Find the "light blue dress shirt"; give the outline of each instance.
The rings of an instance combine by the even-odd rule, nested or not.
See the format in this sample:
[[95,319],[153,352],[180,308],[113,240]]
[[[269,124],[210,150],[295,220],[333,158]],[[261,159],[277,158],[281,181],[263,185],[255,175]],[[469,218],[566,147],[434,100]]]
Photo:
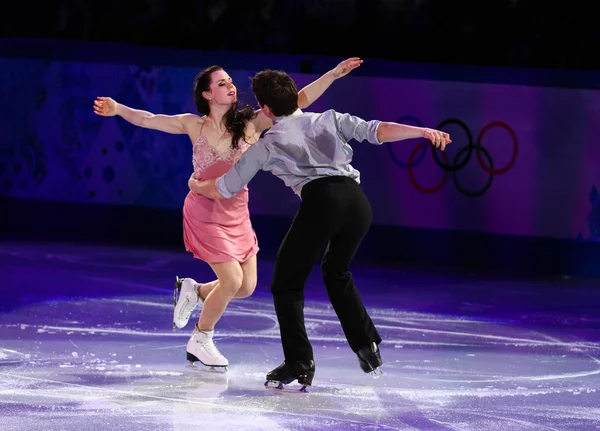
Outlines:
[[359,142],[366,140],[373,144],[381,144],[377,137],[377,131],[380,121],[366,121],[358,117],[329,110],[323,113],[304,113],[299,109],[291,115],[278,117],[274,120],[274,124],[262,138],[250,147],[227,173],[217,179],[216,188],[223,197],[230,198],[247,184],[261,169],[270,172],[279,178],[299,196],[304,185],[313,180],[329,176],[344,176],[349,177],[360,183],[360,173],[350,165],[354,151],[348,143],[352,138]]

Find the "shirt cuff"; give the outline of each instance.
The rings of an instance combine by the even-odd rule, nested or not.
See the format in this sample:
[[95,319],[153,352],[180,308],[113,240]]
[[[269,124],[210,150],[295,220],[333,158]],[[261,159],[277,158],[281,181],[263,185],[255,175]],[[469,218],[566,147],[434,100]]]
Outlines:
[[233,197],[235,193],[232,193],[228,191],[226,186],[225,184],[225,180],[224,175],[217,179],[215,183],[217,191],[225,198],[229,198]]
[[378,138],[378,129],[381,123],[382,122],[378,120],[374,120],[374,124],[373,130],[374,128],[373,135],[371,142],[372,143],[376,145],[382,145],[383,143]]

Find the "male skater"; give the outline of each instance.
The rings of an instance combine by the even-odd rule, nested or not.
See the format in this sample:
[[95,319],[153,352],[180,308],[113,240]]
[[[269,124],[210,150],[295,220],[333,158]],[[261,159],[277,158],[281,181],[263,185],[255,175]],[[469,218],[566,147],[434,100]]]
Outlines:
[[312,348],[304,325],[304,286],[311,269],[322,250],[326,247],[321,268],[328,295],[350,346],[357,355],[361,369],[366,373],[377,372],[382,363],[378,345],[381,339],[359,296],[349,266],[372,221],[371,205],[359,186],[359,172],[350,165],[353,151],[348,142],[353,139],[359,142],[366,140],[373,144],[425,137],[442,150],[451,142],[448,134],[440,131],[387,122],[365,121],[357,117],[330,110],[323,113],[304,113],[297,108],[297,89],[294,82],[285,72],[266,70],[256,74],[252,79],[252,89],[263,112],[274,121],[273,127],[256,143],[247,150],[227,173],[216,180],[189,180],[191,191],[216,199],[230,198],[247,184],[260,169],[270,172],[284,181],[301,199],[301,206],[277,254],[271,288],[279,326],[285,361],[279,367],[267,374],[267,381],[279,382],[279,388],[297,379],[303,390],[312,383],[315,370]]

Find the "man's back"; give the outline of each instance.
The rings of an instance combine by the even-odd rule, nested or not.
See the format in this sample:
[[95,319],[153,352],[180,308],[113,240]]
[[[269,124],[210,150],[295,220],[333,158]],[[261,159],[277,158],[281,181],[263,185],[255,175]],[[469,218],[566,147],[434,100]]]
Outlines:
[[247,150],[229,172],[216,180],[216,189],[222,197],[230,198],[247,184],[259,170],[269,171],[279,178],[300,197],[303,186],[309,182],[324,177],[339,176],[348,177],[360,183],[360,174],[350,164],[354,150],[347,144],[352,138],[360,142],[366,140],[374,144],[381,144],[376,135],[380,121],[365,121],[360,118],[330,110],[321,114],[311,113],[303,113],[298,109],[294,114],[276,118],[274,126],[256,143]]
[[352,139],[359,141],[367,140],[373,143],[379,143],[376,138],[378,121],[366,121],[348,114],[340,114],[333,110],[329,110],[323,113],[303,113],[299,110],[292,115],[277,118],[274,125],[265,135],[262,141],[254,145],[264,145],[269,155],[261,169],[271,172],[280,178],[299,195],[303,185],[315,179],[328,176],[346,176],[360,182],[360,173],[351,166],[353,151],[348,142]]

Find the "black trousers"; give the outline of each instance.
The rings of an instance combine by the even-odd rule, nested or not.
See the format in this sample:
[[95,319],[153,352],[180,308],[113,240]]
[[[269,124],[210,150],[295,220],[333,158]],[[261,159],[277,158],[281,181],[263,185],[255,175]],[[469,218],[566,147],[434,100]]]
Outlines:
[[289,362],[296,360],[313,360],[313,351],[305,329],[304,314],[304,286],[310,272],[320,254],[326,246],[321,266],[322,274],[331,303],[337,315],[350,346],[354,352],[371,342],[381,343],[381,339],[359,296],[349,266],[372,221],[372,213],[369,201],[355,181],[349,178],[337,176],[318,179],[305,185],[302,190],[302,203],[286,236],[281,245],[276,259],[271,289],[279,325],[285,360]]

